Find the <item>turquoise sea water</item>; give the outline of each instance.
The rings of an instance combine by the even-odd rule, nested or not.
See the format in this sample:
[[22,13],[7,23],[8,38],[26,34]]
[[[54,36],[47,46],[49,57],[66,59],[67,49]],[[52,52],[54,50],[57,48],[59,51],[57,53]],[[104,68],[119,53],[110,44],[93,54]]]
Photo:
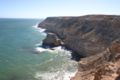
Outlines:
[[37,43],[38,44],[42,42],[42,41],[45,37],[37,28],[33,27],[35,24],[40,22],[40,20],[30,19],[0,19],[0,80],[67,80],[69,75],[71,75],[75,70],[76,69],[72,67],[77,64],[75,62],[70,60],[70,58],[69,51],[62,50],[60,47],[56,48],[54,51],[50,50],[39,51]]

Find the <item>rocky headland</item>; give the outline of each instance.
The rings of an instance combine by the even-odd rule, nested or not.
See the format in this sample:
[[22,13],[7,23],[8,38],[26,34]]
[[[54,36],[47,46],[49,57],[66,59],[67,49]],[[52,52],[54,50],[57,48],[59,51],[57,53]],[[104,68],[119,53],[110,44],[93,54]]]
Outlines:
[[43,45],[44,47],[47,46],[53,47],[60,46],[60,45],[72,51],[72,59],[77,60],[79,65],[78,67],[78,71],[75,76],[76,77],[71,78],[71,80],[120,80],[120,16],[110,15],[85,15],[87,16],[73,17],[49,17],[39,24],[39,27],[47,29],[46,30],[47,35],[46,39],[43,40]]

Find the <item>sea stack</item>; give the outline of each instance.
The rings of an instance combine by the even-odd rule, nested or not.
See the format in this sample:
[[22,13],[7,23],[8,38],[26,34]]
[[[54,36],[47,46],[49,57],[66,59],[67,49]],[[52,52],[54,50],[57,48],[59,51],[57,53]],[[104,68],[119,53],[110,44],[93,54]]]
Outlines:
[[[76,55],[76,58],[79,58],[78,63],[79,64],[78,71],[75,76],[76,77],[71,78],[71,80],[119,80],[120,78],[120,16],[112,15],[85,15],[87,16],[71,17],[49,17],[39,24],[39,27],[44,28],[45,28],[47,33],[48,33],[48,37],[43,41],[44,45],[46,44],[51,46],[52,44],[52,47],[61,45],[70,50],[73,52],[72,54]],[[49,38],[51,32],[52,34],[51,38],[50,36]],[[61,44],[64,43],[64,45]]]

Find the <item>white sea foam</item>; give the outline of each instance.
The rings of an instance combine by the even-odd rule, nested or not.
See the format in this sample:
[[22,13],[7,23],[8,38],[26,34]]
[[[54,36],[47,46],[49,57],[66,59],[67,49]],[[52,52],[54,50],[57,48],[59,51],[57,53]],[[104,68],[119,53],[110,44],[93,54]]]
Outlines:
[[46,29],[40,28],[41,27],[38,28],[39,23],[38,23],[32,27],[34,28],[38,31],[43,35],[46,36],[47,34],[45,32]]
[[[60,53],[66,53],[63,55],[67,54],[67,56],[69,52],[70,53],[70,51],[63,49],[61,46],[55,47],[51,49],[46,49],[38,46],[42,45],[42,42],[41,42],[37,44],[36,45],[36,49],[35,50],[39,52],[43,52],[46,51]],[[37,23],[37,24],[33,26],[36,30],[37,30],[43,35],[44,35],[45,38],[47,34],[45,32],[46,29],[40,28],[38,28],[38,24],[40,23]],[[70,55],[71,54],[69,54],[69,55]]]
[[[66,55],[70,57],[71,56],[70,52],[71,53],[70,51],[65,49],[60,46],[56,47],[55,47],[51,49],[47,48],[47,49],[41,47],[37,47],[34,49],[38,52],[43,52],[47,51],[51,53],[59,53],[60,56],[66,56]],[[35,45],[38,46],[36,45],[40,46],[42,44],[40,43]]]
[[[50,64],[51,62],[55,63],[58,58],[58,55],[62,61],[62,58],[64,62],[64,60],[66,61],[62,64],[61,65],[61,67],[54,67],[50,66],[49,69],[50,71],[41,72],[40,70],[40,72],[36,72],[35,74],[35,78],[39,80],[70,80],[70,78],[74,76],[76,72],[77,68],[77,62],[70,60],[70,51],[68,51],[64,49],[60,46],[58,47],[53,48],[53,50],[47,49],[42,50],[41,48],[41,51],[49,51],[53,53],[59,53],[55,55],[57,55],[57,58],[54,57],[54,59],[53,57],[51,61],[51,59],[47,62],[42,64]],[[59,63],[59,59],[57,64],[61,63],[61,61]],[[38,51],[40,51],[40,46],[39,49]]]
[[32,27],[37,28],[38,28],[38,23],[37,23]]
[[36,47],[40,46],[41,44],[42,46],[42,41],[39,43],[35,44]]
[[47,49],[40,47],[36,47],[36,49],[35,50],[39,52],[43,52],[48,51],[49,52],[53,52],[53,50]]
[[70,55],[71,51],[65,49],[61,46],[59,46],[54,48],[53,48],[55,52],[60,53],[62,54],[60,55],[64,54],[65,55],[72,56]]
[[74,76],[76,72],[72,72],[64,71],[59,71],[55,72],[38,72],[35,74],[35,78],[39,80],[69,80]]
[[[70,61],[71,54],[70,54],[71,52],[67,50],[66,50],[60,46],[52,48],[53,49],[46,49],[38,46],[42,45],[42,42],[41,42],[37,44],[36,45],[35,51],[36,50],[38,52],[44,52],[46,51],[53,54],[54,54],[58,55],[54,57],[49,60],[48,60],[45,62],[41,64],[41,66],[45,64],[48,64],[52,62],[54,63],[55,60],[55,63],[57,59],[59,63],[58,56],[59,58],[60,56],[61,61],[63,58],[63,61],[65,60],[66,63],[64,65],[64,62],[63,62],[63,66],[61,63],[60,61],[60,63],[62,66],[62,67],[57,67],[57,69],[53,68],[55,67],[50,66],[50,71],[45,71],[41,72],[41,71],[36,72],[34,77],[39,80],[70,80],[70,78],[74,76],[76,72],[77,69],[76,68],[75,69],[76,65],[74,67],[74,62],[72,63],[71,59]],[[38,24],[34,25],[36,26],[32,26],[37,30],[44,36],[48,35],[44,32],[45,30],[46,29],[38,28]],[[72,72],[71,69],[74,69]],[[67,69],[70,68],[70,70]],[[57,53],[59,54],[56,54]]]

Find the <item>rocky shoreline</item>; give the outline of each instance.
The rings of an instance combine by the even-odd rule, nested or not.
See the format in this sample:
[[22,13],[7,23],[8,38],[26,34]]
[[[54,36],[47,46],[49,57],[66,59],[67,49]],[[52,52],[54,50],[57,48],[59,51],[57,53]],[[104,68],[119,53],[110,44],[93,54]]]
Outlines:
[[120,78],[120,16],[110,15],[85,15],[87,16],[73,17],[49,17],[42,22],[40,23],[38,27],[47,29],[46,30],[47,35],[48,34],[45,40],[43,40],[43,45],[44,47],[48,46],[50,47],[63,46],[67,49],[71,50],[73,52],[72,55],[73,59],[77,60],[79,65],[78,70],[78,71],[75,76],[76,77],[71,78],[71,80],[119,80]]

